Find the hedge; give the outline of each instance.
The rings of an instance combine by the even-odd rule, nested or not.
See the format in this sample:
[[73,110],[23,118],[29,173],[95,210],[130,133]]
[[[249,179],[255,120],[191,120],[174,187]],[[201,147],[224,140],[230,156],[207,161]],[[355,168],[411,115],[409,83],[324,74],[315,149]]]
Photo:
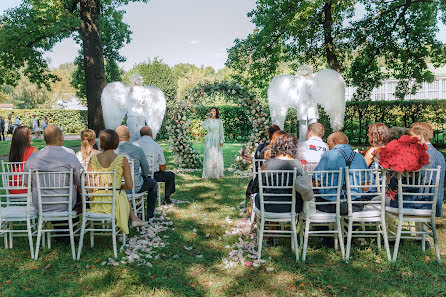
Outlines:
[[[434,129],[434,136],[433,143],[442,146],[446,145],[446,100],[410,100],[406,101],[367,101],[347,102],[344,131],[352,144],[367,144],[367,129],[370,124],[381,122],[390,127],[396,126],[403,127],[409,127],[414,121],[425,121],[431,123]],[[49,117],[49,122],[64,126],[66,133],[78,133],[87,126],[87,111],[55,110],[17,110],[0,110],[0,115],[6,118],[10,115],[18,115],[23,125],[32,125],[32,118],[35,113],[42,119],[45,115]],[[227,141],[247,141],[251,126],[245,110],[238,105],[219,106],[221,119],[224,123],[226,137]],[[206,132],[200,127],[210,106],[199,106],[192,119],[191,134],[198,141],[202,141]],[[295,110],[290,110],[285,123],[285,130],[298,136],[298,123]],[[329,118],[320,107],[320,121],[327,128],[326,136],[332,132],[329,126]],[[165,122],[169,120],[166,115],[158,139],[168,139]]]
[[60,126],[67,133],[79,133],[87,127],[87,110],[75,110],[41,109],[14,109],[12,110],[0,110],[0,115],[5,119],[6,123],[10,115],[12,117],[12,121],[14,124],[15,117],[18,116],[22,124],[27,126],[32,127],[32,124],[34,115],[37,115],[40,121],[41,126],[42,125],[44,116],[48,117],[49,124],[56,124]]

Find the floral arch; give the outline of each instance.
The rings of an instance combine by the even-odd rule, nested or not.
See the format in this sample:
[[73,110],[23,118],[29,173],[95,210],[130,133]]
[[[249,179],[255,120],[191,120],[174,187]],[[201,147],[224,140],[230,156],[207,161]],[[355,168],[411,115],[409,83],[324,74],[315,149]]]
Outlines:
[[[269,114],[265,111],[266,107],[257,100],[254,95],[243,88],[239,84],[225,81],[201,84],[188,90],[184,99],[176,101],[168,111],[169,124],[166,126],[169,134],[169,142],[172,149],[175,154],[175,158],[174,162],[181,168],[185,168],[194,169],[201,168],[201,162],[198,152],[192,147],[192,139],[190,132],[191,116],[201,100],[197,99],[207,96],[213,96],[220,94],[233,98],[235,102],[241,105],[244,110],[248,111],[248,117],[252,127],[251,132],[248,138],[247,148],[247,152],[251,153],[256,146],[261,142],[266,140],[265,130],[270,124]],[[242,161],[240,157],[238,160]]]

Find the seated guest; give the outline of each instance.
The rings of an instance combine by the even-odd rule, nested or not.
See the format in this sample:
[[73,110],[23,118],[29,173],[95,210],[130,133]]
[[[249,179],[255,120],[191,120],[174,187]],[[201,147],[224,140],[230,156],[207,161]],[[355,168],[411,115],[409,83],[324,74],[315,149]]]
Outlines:
[[267,129],[267,134],[269,141],[259,144],[254,154],[254,158],[259,159],[260,159],[260,155],[263,149],[270,144],[272,137],[274,133],[281,130],[279,126],[274,124]]
[[[274,143],[271,149],[271,158],[265,161],[262,167],[262,170],[294,170],[296,167],[299,171],[298,174],[302,174],[302,166],[300,162],[293,157],[296,155],[296,149],[297,139],[294,135],[286,134],[279,137]],[[265,207],[265,211],[272,212],[290,212],[290,205],[284,204],[267,204]],[[295,210],[297,214],[302,210],[303,202],[300,194],[296,192],[296,201]],[[279,190],[281,189],[267,189],[267,193],[273,193],[277,194],[284,193],[291,193],[292,189]],[[260,198],[258,193],[255,198],[255,204],[258,209],[260,209]],[[274,200],[274,196],[268,197],[266,193],[263,200],[270,201]],[[288,185],[292,185],[294,181],[291,178]]]
[[[32,154],[38,152],[38,149],[32,146],[31,145],[31,133],[30,129],[26,126],[21,126],[14,130],[11,143],[9,154],[9,162],[26,162]],[[23,168],[23,164],[18,166],[13,166],[12,169],[13,172],[22,172]],[[27,192],[26,190],[10,190],[9,192],[12,194],[23,194]],[[18,185],[16,186],[21,186],[21,180]],[[19,176],[14,176],[15,179]]]
[[369,168],[378,168],[378,156],[379,150],[385,146],[389,141],[389,130],[385,124],[381,123],[376,123],[368,127],[368,134],[367,132],[369,143],[371,146],[367,151],[364,157]]
[[[327,140],[328,145],[330,150],[324,153],[321,158],[319,163],[314,171],[339,170],[339,168],[344,168],[348,166],[351,169],[366,169],[368,168],[364,158],[362,155],[353,151],[349,144],[348,137],[342,132],[338,131],[330,135]],[[348,209],[346,200],[345,185],[345,179],[343,175],[342,178],[343,192],[340,197],[345,201],[341,203],[341,215],[348,215]],[[327,205],[317,205],[317,209],[324,212],[335,213],[336,211],[336,204],[329,204]],[[327,196],[328,199],[324,199],[320,197],[316,197],[316,201],[322,202],[333,201],[337,200],[335,196]],[[324,189],[319,191],[322,194],[335,194],[337,190],[335,189]],[[363,204],[353,204],[353,211],[361,211],[363,208]],[[353,200],[361,198],[361,195],[352,195]],[[356,188],[351,191],[357,193],[362,190],[360,188]],[[337,176],[333,179],[337,181]]]
[[441,167],[440,176],[440,182],[438,192],[436,208],[436,217],[442,217],[443,215],[442,207],[444,195],[444,189],[445,167],[445,159],[442,153],[437,150],[430,142],[433,137],[433,131],[432,127],[428,124],[424,122],[415,122],[410,126],[409,131],[409,135],[412,137],[417,137],[420,141],[421,144],[426,144],[428,149],[427,148],[427,153],[429,156],[429,164],[423,166],[423,169],[435,169],[439,166]]
[[[80,175],[83,168],[82,166],[74,154],[69,153],[62,148],[64,141],[63,133],[59,127],[55,125],[50,125],[45,130],[44,135],[44,139],[47,145],[41,150],[31,155],[25,164],[24,169],[25,171],[32,170],[56,172],[60,172],[73,170],[73,190],[72,209],[77,202],[77,190],[80,189]],[[43,211],[67,211],[67,207],[66,204],[48,204],[43,206]],[[38,210],[38,204],[36,178],[33,175],[32,182],[32,192],[33,206]]]
[[150,173],[150,169],[143,150],[139,147],[129,143],[130,137],[129,129],[125,126],[119,126],[115,130],[119,137],[119,144],[117,149],[115,149],[115,153],[125,155],[134,162],[134,181],[136,193],[148,192],[147,201],[148,199],[147,208],[147,219],[150,219],[154,217],[154,212],[156,204],[157,194],[157,184],[156,180],[148,177]]
[[307,130],[306,137],[306,141],[301,142],[297,146],[297,152],[296,159],[300,161],[306,161],[306,171],[313,171],[319,162],[321,157],[324,152],[328,151],[328,145],[322,141],[322,137],[324,136],[325,130],[324,126],[321,124],[316,122],[309,125]]
[[[107,129],[100,132],[100,145],[103,152],[98,154],[93,154],[90,162],[88,166],[89,171],[100,172],[107,172],[116,170],[116,187],[125,190],[132,190],[133,184],[130,168],[127,158],[121,155],[114,154],[114,149],[118,148],[119,138],[115,131]],[[131,219],[133,227],[140,227],[146,224],[142,221],[132,212],[130,204],[124,191],[116,191],[116,205],[115,209],[117,221],[117,225],[125,234],[129,234],[128,223],[129,218]],[[104,213],[112,213],[112,206],[109,204],[90,204],[91,212]],[[109,201],[110,197],[98,196],[94,196],[90,201]],[[108,194],[106,193],[112,190],[96,190],[95,193],[102,194]],[[122,177],[124,177],[124,184],[121,185]]]
[[94,149],[94,145],[96,141],[96,135],[94,131],[90,129],[87,129],[82,131],[80,136],[81,138],[81,150],[75,154],[80,163],[85,167],[87,167],[91,157],[95,154],[97,154],[101,152],[99,151]]
[[263,148],[259,155],[259,159],[269,159],[270,157],[271,149],[274,143],[280,136],[288,134],[284,131],[280,130],[275,132],[274,132],[272,136],[269,144]]
[[154,156],[154,168],[152,168],[154,172],[154,177],[157,182],[165,182],[165,194],[164,203],[166,204],[171,203],[170,197],[175,191],[175,174],[170,171],[166,171],[166,162],[162,148],[159,144],[154,141],[151,128],[146,126],[140,129],[141,138],[133,143],[135,145],[143,149],[146,156],[150,154]]

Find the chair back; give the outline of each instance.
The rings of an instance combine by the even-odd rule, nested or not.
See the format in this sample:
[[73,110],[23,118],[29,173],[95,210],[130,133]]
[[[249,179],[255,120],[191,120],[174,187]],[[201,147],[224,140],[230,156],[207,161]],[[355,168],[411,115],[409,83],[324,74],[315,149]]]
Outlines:
[[[87,212],[87,204],[91,206],[95,204],[111,204],[111,217],[115,217],[115,203],[117,187],[116,182],[116,169],[112,170],[114,171],[104,172],[85,171],[81,176],[82,200],[82,210],[84,214]],[[91,199],[94,197],[105,197],[108,199],[102,199],[105,201],[91,201],[97,199]]]
[[415,172],[403,173],[397,172],[398,190],[398,208],[400,213],[409,213],[410,215],[411,210],[416,209],[431,210],[431,217],[435,217],[437,198],[439,189],[441,169],[439,165],[436,169],[422,169]]
[[[329,170],[309,172],[307,173],[312,177],[313,183],[313,189],[315,200],[315,205],[325,205],[336,204],[336,213],[339,217],[340,213],[340,197],[342,186],[342,168],[337,170]],[[326,202],[318,201],[317,202],[316,198],[321,198],[327,201]]]
[[2,172],[14,172],[23,171],[24,164],[27,162],[9,162],[2,160],[1,163]]
[[155,163],[156,159],[155,155],[151,154],[146,154],[145,156],[147,161],[149,165],[150,173],[149,177],[152,178],[154,178]]
[[[346,189],[348,206],[348,215],[352,216],[353,205],[364,206],[369,205],[371,210],[375,210],[382,214],[386,213],[385,212],[386,172],[378,169],[351,169],[348,167],[345,168]],[[380,197],[378,199],[371,200],[376,197]]]
[[258,172],[261,168],[263,164],[265,161],[265,159],[256,159],[254,156],[252,159],[252,168],[253,178],[255,178],[256,177]]
[[70,171],[50,172],[35,171],[38,203],[38,210],[40,217],[45,212],[45,208],[60,204],[65,205],[69,216],[71,217],[72,208],[73,186],[73,169],[70,169]]
[[265,206],[270,205],[290,205],[290,213],[295,214],[296,198],[296,193],[294,185],[294,181],[297,175],[297,169],[293,170],[259,170],[259,188],[260,208],[262,215],[265,211]]
[[[2,183],[0,186],[0,208],[10,206],[27,206],[29,212],[29,208],[31,205],[31,171],[23,172],[19,171],[17,172],[0,172]],[[17,191],[24,192],[26,193],[14,194],[10,192]]]

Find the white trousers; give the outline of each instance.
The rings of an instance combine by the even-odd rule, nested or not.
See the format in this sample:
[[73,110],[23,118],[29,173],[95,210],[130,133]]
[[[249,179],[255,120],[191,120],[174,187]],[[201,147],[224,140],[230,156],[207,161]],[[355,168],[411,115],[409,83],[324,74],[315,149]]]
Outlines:
[[140,129],[145,126],[145,118],[142,116],[128,116],[127,121],[127,127],[129,128],[130,136],[130,142],[137,141],[140,137]]
[[306,135],[308,126],[313,123],[317,122],[317,118],[313,118],[315,119],[301,120],[299,120],[299,142],[307,141],[306,140]]

